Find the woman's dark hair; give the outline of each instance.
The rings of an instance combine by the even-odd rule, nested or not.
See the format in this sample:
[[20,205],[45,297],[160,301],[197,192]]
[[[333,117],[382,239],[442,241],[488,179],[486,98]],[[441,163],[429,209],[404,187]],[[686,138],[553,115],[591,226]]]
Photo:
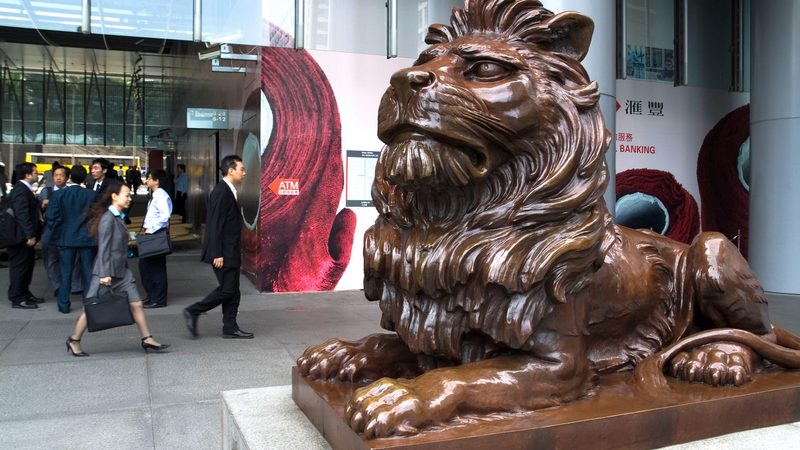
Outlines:
[[100,221],[103,215],[108,209],[112,202],[112,194],[119,194],[121,191],[124,185],[115,179],[108,179],[102,190],[99,198],[93,203],[88,212],[89,224],[89,234],[97,238],[98,234],[98,230]]

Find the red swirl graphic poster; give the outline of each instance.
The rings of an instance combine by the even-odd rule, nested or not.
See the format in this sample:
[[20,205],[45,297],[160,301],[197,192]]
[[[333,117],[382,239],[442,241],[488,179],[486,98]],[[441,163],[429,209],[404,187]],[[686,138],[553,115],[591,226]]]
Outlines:
[[[245,270],[253,275],[258,289],[270,292],[329,290],[335,288],[350,260],[356,221],[355,214],[347,208],[337,211],[344,184],[339,113],[334,95],[326,76],[307,51],[264,46],[260,53],[260,92],[250,94],[261,98],[261,126],[269,130],[266,142],[261,142],[259,199],[256,208],[243,207],[243,217],[258,217],[257,230],[244,233]],[[246,137],[242,137],[243,157],[249,154]]]

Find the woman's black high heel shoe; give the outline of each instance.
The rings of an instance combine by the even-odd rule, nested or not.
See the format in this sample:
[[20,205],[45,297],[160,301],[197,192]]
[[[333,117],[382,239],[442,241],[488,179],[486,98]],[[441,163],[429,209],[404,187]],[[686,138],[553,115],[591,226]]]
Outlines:
[[69,353],[70,353],[75,357],[82,357],[89,356],[89,354],[83,351],[76,353],[75,352],[71,346],[71,343],[80,343],[80,339],[74,339],[70,336],[67,340],[66,342],[66,346]]
[[156,352],[163,352],[171,345],[167,344],[163,344],[157,345],[147,343],[144,341],[152,337],[152,335],[141,338],[142,343],[141,344],[146,353],[150,350],[154,350]]

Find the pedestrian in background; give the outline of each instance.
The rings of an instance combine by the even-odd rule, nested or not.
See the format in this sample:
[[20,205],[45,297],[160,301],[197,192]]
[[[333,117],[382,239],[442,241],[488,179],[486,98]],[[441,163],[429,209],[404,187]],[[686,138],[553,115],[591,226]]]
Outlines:
[[[61,276],[59,262],[59,252],[57,246],[51,242],[51,228],[45,220],[41,240],[41,250],[42,258],[49,283],[55,296],[56,296],[61,282]],[[47,185],[40,191],[39,196],[40,205],[43,217],[46,217],[48,206],[54,196],[54,193],[66,187],[67,182],[69,175],[69,168],[62,166],[57,167],[55,162],[52,171],[52,186]]]
[[46,187],[54,187],[54,171],[62,166],[59,161],[55,160],[51,165],[51,168],[44,172],[42,180],[42,184]]
[[[172,213],[172,201],[166,191],[161,187],[168,176],[163,169],[156,169],[149,173],[145,182],[151,194],[143,224],[144,233],[148,234],[163,233],[168,233],[169,220]],[[144,303],[144,308],[159,308],[167,306],[167,296],[168,286],[166,262],[166,255],[139,257],[139,268],[142,284],[147,293],[148,301]]]
[[[90,215],[92,219],[89,225],[90,234],[97,238],[98,250],[93,267],[91,284],[87,294],[87,298],[97,297],[100,285],[107,286],[116,291],[126,293],[134,321],[141,335],[141,346],[145,351],[152,350],[161,352],[170,346],[157,342],[151,335],[142,306],[141,296],[136,288],[135,280],[127,264],[127,253],[129,234],[123,220],[124,211],[130,206],[131,199],[130,190],[127,186],[116,181],[110,181],[104,189],[99,201],[93,204]],[[86,313],[81,313],[76,322],[73,332],[66,341],[67,350],[74,356],[90,356],[81,349],[80,341],[87,328]]]
[[12,303],[13,308],[33,309],[38,308],[38,304],[45,301],[41,298],[34,296],[29,289],[33,273],[35,261],[35,252],[34,247],[41,235],[42,227],[38,202],[33,191],[33,184],[38,180],[38,171],[33,163],[25,162],[17,165],[15,172],[18,178],[9,196],[9,207],[13,210],[16,221],[23,231],[26,240],[18,244],[6,248],[9,256],[9,279],[8,298]]
[[137,195],[137,190],[142,184],[141,173],[136,165],[132,165],[126,172],[125,177],[126,182],[132,191],[132,195]]
[[86,187],[95,192],[98,199],[106,181],[109,178],[108,173],[111,167],[111,163],[105,158],[96,158],[91,162],[90,169],[92,178],[86,182]]
[[206,232],[204,237],[201,257],[203,261],[211,264],[219,286],[200,301],[189,306],[183,312],[184,320],[189,331],[195,338],[198,334],[197,319],[200,314],[221,305],[223,316],[223,338],[244,339],[252,339],[254,335],[239,328],[237,318],[240,296],[239,284],[241,260],[241,234],[242,220],[238,200],[238,190],[245,175],[245,170],[241,158],[235,155],[229,155],[222,159],[220,170],[224,178],[213,190],[208,200]]
[[[62,280],[72,280],[76,261],[80,263],[78,270],[80,274],[82,292],[87,295],[91,279],[92,265],[97,248],[97,241],[89,234],[88,223],[88,212],[96,197],[94,192],[81,186],[87,175],[85,168],[76,164],[71,171],[71,180],[73,184],[55,193],[48,208],[46,216],[48,227],[52,229],[50,242],[58,247],[60,262],[60,275]],[[61,283],[58,292],[58,308],[60,312],[65,314],[70,312],[71,302],[70,303],[71,283]]]
[[182,217],[182,223],[186,223],[186,202],[188,191],[189,182],[185,164],[177,164],[177,174],[175,178],[175,213]]

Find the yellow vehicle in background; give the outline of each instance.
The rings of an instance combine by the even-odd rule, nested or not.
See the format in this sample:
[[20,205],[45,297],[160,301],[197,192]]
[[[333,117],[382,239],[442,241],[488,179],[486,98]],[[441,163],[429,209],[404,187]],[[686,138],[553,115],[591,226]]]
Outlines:
[[104,158],[108,160],[112,163],[115,170],[123,177],[128,168],[134,165],[141,168],[140,160],[139,156],[108,155],[100,154],[93,155],[89,154],[54,153],[26,153],[25,158],[25,162],[31,162],[35,164],[39,173],[42,174],[46,171],[52,169],[52,162],[57,161],[66,167],[71,167],[76,164],[84,166],[89,174],[91,161],[98,158]]

